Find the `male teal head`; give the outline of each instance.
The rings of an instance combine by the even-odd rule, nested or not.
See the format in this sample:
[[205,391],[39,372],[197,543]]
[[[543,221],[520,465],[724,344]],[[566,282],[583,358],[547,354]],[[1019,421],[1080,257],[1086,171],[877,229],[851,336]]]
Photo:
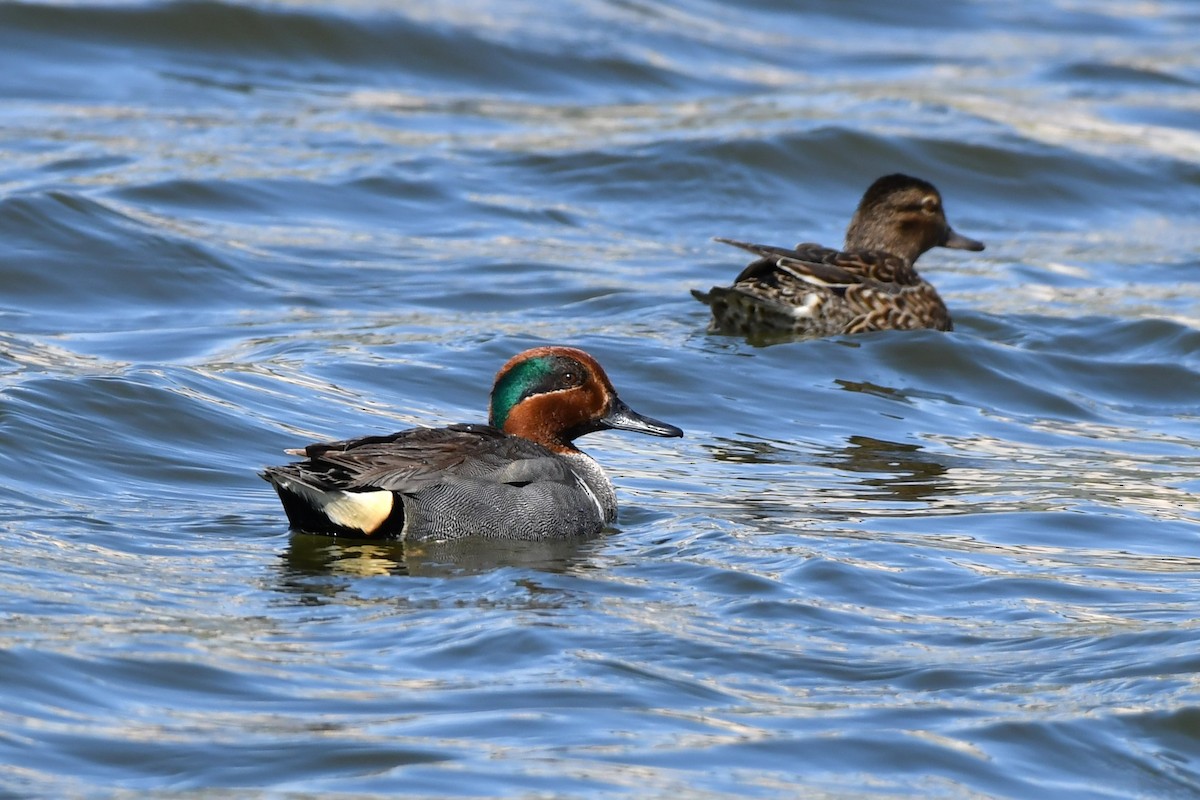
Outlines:
[[678,437],[683,435],[682,429],[635,412],[620,399],[603,369],[593,357],[580,349],[558,346],[531,348],[516,355],[499,370],[495,379],[489,407],[489,423],[507,433],[536,442],[555,452],[575,452],[574,439],[589,433],[610,429],[617,429],[664,437]]

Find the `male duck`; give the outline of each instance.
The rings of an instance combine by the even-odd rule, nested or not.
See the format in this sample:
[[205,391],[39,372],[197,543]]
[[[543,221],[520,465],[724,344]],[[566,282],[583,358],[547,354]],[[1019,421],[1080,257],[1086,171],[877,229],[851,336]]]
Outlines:
[[476,535],[515,539],[534,539],[596,534],[617,516],[615,491],[599,464],[571,444],[578,436],[610,428],[666,437],[683,436],[681,429],[636,413],[620,400],[599,362],[581,350],[565,347],[540,347],[517,354],[499,370],[492,389],[488,425],[456,424],[441,428],[415,428],[387,435],[311,445],[288,453],[307,457],[304,461],[268,468],[260,475],[275,487],[293,528],[313,533],[371,538],[444,539]]
[[805,242],[791,249],[717,238],[721,242],[750,251],[760,257],[744,269],[729,288],[714,287],[708,294],[693,289],[693,296],[711,306],[713,316],[709,332],[748,335],[783,333],[809,337],[892,329],[952,329],[949,313],[934,287],[919,276],[913,265],[919,256],[935,246],[982,252],[984,244],[956,233],[946,219],[938,189],[925,181],[899,173],[878,178],[866,191],[848,227],[843,251]]

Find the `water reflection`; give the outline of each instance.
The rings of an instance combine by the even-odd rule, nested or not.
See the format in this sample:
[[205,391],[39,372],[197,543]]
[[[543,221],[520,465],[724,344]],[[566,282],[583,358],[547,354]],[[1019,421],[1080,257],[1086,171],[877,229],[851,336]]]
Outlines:
[[[808,487],[808,503],[811,508],[815,496],[872,501],[927,502],[962,492],[950,473],[950,468],[917,444],[895,442],[862,435],[851,435],[843,446],[782,442],[740,433],[741,438],[719,437],[706,447],[715,460],[735,464],[768,466],[791,465],[796,469],[824,468],[838,472],[838,478],[832,483],[818,475],[803,479]],[[738,502],[773,505],[779,501],[774,495],[761,495]],[[852,490],[847,491],[847,473]]]
[[956,480],[955,464],[917,444],[895,442],[863,435],[850,435],[840,446],[805,441],[787,442],[740,434],[736,437],[717,437],[707,448],[714,460],[727,463],[719,468],[728,472],[728,493],[718,504],[741,523],[752,523],[772,532],[783,527],[804,526],[816,520],[844,520],[881,516],[925,514],[947,507],[948,498],[973,490]]
[[852,494],[856,498],[866,500],[892,499],[906,501],[924,501],[959,493],[948,475],[948,467],[936,460],[919,445],[893,442],[860,435],[848,437],[847,446],[827,449],[818,455],[815,463],[848,472],[868,475],[857,482],[869,491]]
[[840,379],[835,379],[834,383],[846,391],[856,392],[900,401],[909,402],[907,395],[903,392],[894,388],[880,385],[865,381],[852,381]]
[[774,464],[795,462],[799,457],[797,447],[792,444],[739,433],[742,438],[715,437],[713,445],[703,445],[704,449],[708,450],[715,460],[724,462],[754,464]]
[[[289,581],[316,576],[331,576],[355,578],[383,575],[401,575],[427,577],[444,577],[481,573],[504,567],[514,567],[560,573],[576,568],[586,561],[597,539],[574,538],[558,540],[520,541],[490,539],[479,537],[452,541],[408,544],[397,541],[370,542],[297,533],[293,535],[283,555]],[[301,580],[307,593],[313,589],[311,583]]]

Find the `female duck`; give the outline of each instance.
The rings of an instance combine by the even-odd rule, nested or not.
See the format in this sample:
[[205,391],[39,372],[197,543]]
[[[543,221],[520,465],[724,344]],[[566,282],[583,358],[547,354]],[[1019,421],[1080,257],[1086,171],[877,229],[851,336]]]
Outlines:
[[610,428],[666,437],[682,437],[681,429],[634,412],[620,400],[599,362],[581,350],[564,347],[540,347],[522,352],[506,363],[497,374],[490,400],[489,425],[457,424],[441,428],[416,428],[388,435],[319,444],[288,452],[307,457],[304,461],[266,469],[261,476],[275,487],[293,528],[313,533],[371,538],[444,539],[475,535],[515,539],[533,539],[595,534],[617,517],[614,489],[598,463],[572,445],[576,437]]
[[717,238],[721,242],[747,250],[760,257],[739,273],[732,286],[704,293],[693,290],[694,296],[711,307],[710,332],[749,335],[784,333],[809,337],[880,330],[929,328],[951,330],[950,314],[933,286],[920,277],[913,265],[919,256],[936,246],[982,252],[984,244],[956,233],[946,220],[939,191],[929,182],[897,173],[878,179],[866,191],[849,225],[843,251],[805,242],[792,249]]

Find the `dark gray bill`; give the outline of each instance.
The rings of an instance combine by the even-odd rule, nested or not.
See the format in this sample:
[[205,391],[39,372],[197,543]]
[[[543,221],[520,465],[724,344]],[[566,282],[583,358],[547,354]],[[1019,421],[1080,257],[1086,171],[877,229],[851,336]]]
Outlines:
[[614,397],[608,411],[600,422],[609,428],[629,431],[663,437],[683,437],[683,431],[679,428],[674,426],[635,412],[618,398]]
[[956,232],[951,228],[947,227],[947,231],[945,239],[941,242],[941,246],[948,248],[972,251],[981,251],[985,249],[984,243],[961,235]]

